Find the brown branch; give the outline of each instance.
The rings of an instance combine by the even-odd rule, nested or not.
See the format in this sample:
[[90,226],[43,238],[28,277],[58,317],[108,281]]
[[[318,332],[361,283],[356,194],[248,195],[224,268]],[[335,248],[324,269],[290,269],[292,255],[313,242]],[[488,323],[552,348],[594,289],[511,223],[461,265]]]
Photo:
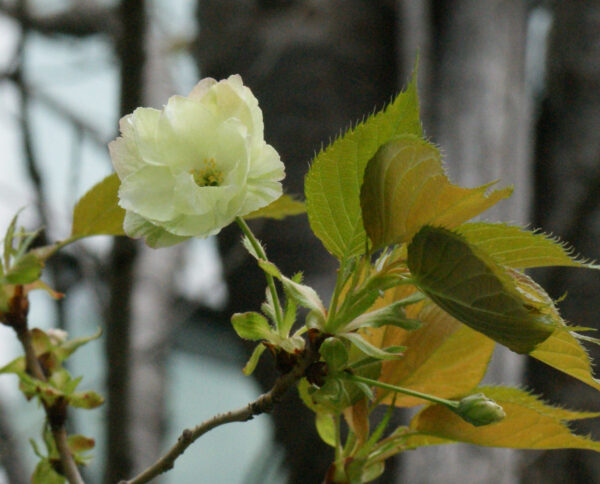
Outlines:
[[183,454],[188,447],[204,434],[217,427],[232,422],[244,422],[250,420],[257,415],[270,412],[275,404],[279,403],[286,392],[305,375],[306,369],[320,357],[316,347],[311,344],[291,371],[279,377],[269,392],[263,394],[254,401],[241,408],[224,413],[218,414],[193,428],[183,430],[176,443],[160,458],[137,476],[127,481],[122,481],[118,484],[142,484],[173,468],[176,459]]
[[[12,327],[23,347],[25,354],[27,372],[36,379],[47,383],[46,375],[37,357],[29,332],[27,316],[29,307],[28,297],[21,286],[16,286],[15,292],[10,301],[8,311],[1,314],[2,323]],[[58,401],[52,405],[48,405],[44,402],[43,406],[60,456],[62,472],[70,484],[84,484],[72,454],[68,446],[67,435],[65,426],[67,406],[64,402]]]

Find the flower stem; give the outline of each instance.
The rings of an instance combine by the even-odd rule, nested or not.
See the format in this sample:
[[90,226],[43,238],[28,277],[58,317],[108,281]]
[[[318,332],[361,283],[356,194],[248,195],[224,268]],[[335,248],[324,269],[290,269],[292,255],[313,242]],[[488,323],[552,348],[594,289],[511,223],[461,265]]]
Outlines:
[[[249,240],[259,258],[268,261],[266,254],[262,246],[253,233],[245,221],[242,217],[236,217],[236,221],[243,233]],[[273,276],[270,274],[265,272],[265,274],[269,290],[272,296],[276,319],[277,319],[277,329],[280,329],[283,324],[283,315],[281,307]]]
[[359,382],[400,393],[402,393],[429,401],[435,403],[441,404],[450,408],[458,408],[460,402],[445,399],[406,388],[389,384],[357,375],[347,373],[344,377],[349,380]]

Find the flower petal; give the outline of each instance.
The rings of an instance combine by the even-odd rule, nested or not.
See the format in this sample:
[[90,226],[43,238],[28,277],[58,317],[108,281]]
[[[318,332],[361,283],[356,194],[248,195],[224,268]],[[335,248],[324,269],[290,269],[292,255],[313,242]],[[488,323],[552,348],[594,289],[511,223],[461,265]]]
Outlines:
[[175,216],[174,205],[174,197],[175,181],[169,169],[165,167],[147,166],[129,175],[123,180],[119,190],[120,205],[126,210],[131,210],[146,218],[156,221],[169,220]]
[[265,143],[259,156],[251,164],[248,176],[248,194],[244,204],[240,211],[240,215],[245,215],[267,205],[278,198],[282,195],[282,185],[279,181],[283,179],[285,175],[285,170],[278,154],[271,146]]
[[175,235],[157,226],[140,216],[132,212],[126,212],[123,226],[125,231],[130,237],[137,238],[144,238],[147,245],[154,248],[165,247],[172,246],[189,238]]
[[124,137],[119,137],[108,144],[109,153],[118,176],[122,180],[131,173],[139,169],[145,165],[145,162],[140,157],[134,142],[132,139]]
[[[147,164],[156,165],[164,165],[168,164],[169,160],[165,159],[157,149],[157,135],[159,127],[159,120],[161,116],[161,111],[153,108],[137,108],[126,120],[123,124],[129,123],[132,127],[133,138],[140,156]],[[128,130],[125,130],[124,135],[128,137]]]

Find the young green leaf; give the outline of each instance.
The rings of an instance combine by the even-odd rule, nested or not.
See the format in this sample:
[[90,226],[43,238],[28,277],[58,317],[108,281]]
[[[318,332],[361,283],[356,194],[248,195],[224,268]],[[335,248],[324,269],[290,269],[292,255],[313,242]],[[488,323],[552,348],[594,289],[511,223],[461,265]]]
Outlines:
[[413,330],[417,329],[421,326],[421,322],[415,319],[408,318],[405,313],[404,308],[407,304],[403,301],[398,301],[389,305],[363,314],[344,326],[343,331],[354,331],[360,328],[370,327],[375,328],[388,325],[395,326],[408,330]]
[[470,244],[478,247],[487,253],[499,264],[519,269],[549,266],[570,266],[575,267],[598,268],[598,266],[573,256],[573,251],[563,243],[540,232],[527,230],[520,227],[501,223],[491,223],[479,222],[477,223],[466,223],[456,228],[456,232],[461,233]]
[[363,222],[374,249],[409,241],[422,226],[428,224],[452,228],[472,218],[511,194],[512,189],[497,190],[487,195],[488,185],[470,189],[457,186],[450,182],[443,168],[440,154],[437,148],[419,137],[406,135],[395,138],[381,147],[367,165],[360,196]]
[[406,348],[397,346],[383,349],[375,346],[366,340],[364,337],[357,333],[339,333],[337,336],[345,339],[366,355],[380,360],[397,359],[402,357],[402,351]]
[[242,370],[245,375],[251,375],[254,371],[257,365],[262,354],[267,347],[260,342],[254,349],[248,361]]
[[347,364],[349,355],[345,345],[340,339],[333,337],[329,337],[324,340],[319,349],[319,351],[328,366],[328,370],[332,373],[335,373],[344,369]]
[[494,262],[492,258],[476,247],[471,245],[460,235],[440,227],[424,226],[414,237],[408,248],[408,265],[418,287],[443,309],[458,320],[518,353],[529,353],[540,343],[549,337],[557,327],[552,318],[535,307],[517,290],[515,282],[505,269]]
[[314,233],[323,243],[326,249],[341,260],[364,252],[366,237],[361,217],[359,193],[363,180],[364,169],[379,147],[393,137],[402,134],[408,133],[420,136],[422,131],[420,122],[416,78],[415,74],[405,92],[401,93],[386,109],[372,116],[349,131],[316,156],[306,177],[305,184],[306,207],[310,224]]
[[112,174],[101,181],[92,188],[79,200],[74,209],[71,236],[73,238],[96,235],[124,235],[123,226],[123,222],[125,214],[125,210],[118,205],[118,191],[120,184],[119,178],[116,174]]
[[457,442],[463,442],[485,446],[531,449],[548,449],[573,448],[594,450],[600,453],[600,442],[594,441],[587,437],[572,434],[567,423],[574,420],[596,417],[600,414],[589,412],[575,412],[548,405],[521,389],[498,387],[482,387],[477,390],[501,405],[507,416],[501,421],[489,426],[475,427],[466,422],[443,405],[431,405],[420,412],[411,420],[410,429],[416,434],[406,439],[405,444],[411,447]]
[[537,346],[529,355],[558,370],[575,378],[600,391],[600,381],[593,376],[593,368],[590,357],[585,349],[571,332],[562,330],[555,332],[546,340]]
[[258,218],[270,218],[280,220],[286,217],[302,214],[306,212],[306,209],[304,203],[295,199],[288,195],[283,195],[268,205],[251,213],[244,216],[246,220]]
[[245,313],[237,313],[232,316],[231,321],[234,329],[241,338],[255,341],[265,339],[267,340],[271,338],[272,329],[267,320],[267,319],[260,314],[255,312],[247,312]]
[[327,412],[316,412],[315,419],[315,423],[317,431],[321,439],[328,445],[332,447],[336,447],[336,423],[334,418],[332,414]]
[[68,399],[70,405],[74,407],[88,409],[92,409],[97,407],[103,404],[104,400],[102,396],[97,393],[93,391],[87,391],[83,392],[75,392],[69,395]]
[[0,283],[11,284],[28,284],[33,282],[40,278],[44,264],[37,256],[32,253],[27,253],[18,259],[5,273],[4,277],[0,278]]
[[76,351],[80,347],[90,342],[99,338],[102,334],[102,330],[100,327],[98,331],[90,336],[72,339],[64,342],[54,349],[53,351],[60,361],[63,361]]
[[66,484],[66,479],[55,471],[53,466],[49,459],[45,458],[37,464],[37,465],[31,478],[31,484]]

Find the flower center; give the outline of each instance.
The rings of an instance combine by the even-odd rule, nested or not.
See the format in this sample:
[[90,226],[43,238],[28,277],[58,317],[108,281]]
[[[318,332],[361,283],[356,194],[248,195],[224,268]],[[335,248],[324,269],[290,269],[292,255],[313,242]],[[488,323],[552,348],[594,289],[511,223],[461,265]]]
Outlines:
[[193,169],[189,171],[192,175],[195,183],[200,187],[209,186],[219,186],[223,183],[224,177],[223,172],[217,168],[214,158],[207,159],[204,160],[204,168],[200,169]]

